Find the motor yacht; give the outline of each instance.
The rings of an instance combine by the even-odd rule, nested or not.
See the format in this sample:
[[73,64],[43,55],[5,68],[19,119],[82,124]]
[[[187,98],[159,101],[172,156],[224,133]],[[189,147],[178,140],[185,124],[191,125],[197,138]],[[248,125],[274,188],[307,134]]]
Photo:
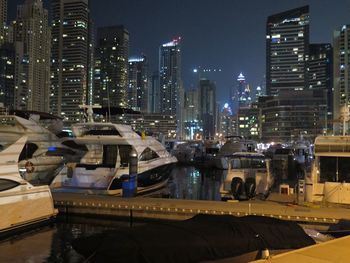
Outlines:
[[82,152],[64,145],[63,139],[57,137],[55,133],[49,129],[50,127],[46,127],[38,120],[43,119],[48,120],[51,124],[51,128],[57,120],[53,115],[40,113],[24,111],[18,111],[5,115],[0,115],[0,149],[4,148],[13,143],[22,136],[27,136],[27,140],[23,149],[20,153],[18,161],[18,165],[21,176],[27,181],[34,185],[49,184],[62,167],[64,163],[69,161],[78,160],[81,158]]
[[69,163],[65,166],[51,184],[51,190],[56,191],[80,192],[98,194],[121,195],[123,182],[129,177],[130,155],[132,151],[136,152],[138,161],[137,172],[137,193],[142,193],[160,188],[166,184],[170,174],[171,166],[178,161],[176,158],[170,155],[163,145],[153,137],[138,134],[132,130],[131,126],[121,124],[88,122],[73,125],[72,130],[75,136],[75,141],[77,144],[84,145],[88,150],[79,162]]
[[266,158],[263,154],[248,152],[240,152],[232,155],[229,162],[229,167],[227,175],[222,184],[220,192],[223,199],[250,199],[257,195],[260,195],[265,198],[268,196],[273,185],[274,181],[270,165],[270,159]]
[[12,230],[16,230],[23,227],[48,220],[56,216],[57,212],[54,208],[53,201],[50,190],[48,186],[34,186],[22,178],[18,170],[18,159],[22,150],[25,146],[27,140],[27,136],[23,136],[11,145],[7,145],[0,153],[0,213],[1,217],[0,224],[0,236],[4,235]]
[[350,204],[350,136],[319,136],[315,138],[314,150],[315,157],[311,167],[311,173],[307,173],[304,180],[299,181],[298,194],[306,199],[304,201],[311,202],[317,202],[339,204]]
[[240,136],[229,136],[228,135],[227,140],[223,146],[221,147],[216,156],[213,157],[213,166],[218,169],[223,169],[225,170],[229,168],[229,164],[230,158],[234,153],[241,152],[253,152],[255,151],[257,147],[257,143],[256,142],[252,140],[246,139]]

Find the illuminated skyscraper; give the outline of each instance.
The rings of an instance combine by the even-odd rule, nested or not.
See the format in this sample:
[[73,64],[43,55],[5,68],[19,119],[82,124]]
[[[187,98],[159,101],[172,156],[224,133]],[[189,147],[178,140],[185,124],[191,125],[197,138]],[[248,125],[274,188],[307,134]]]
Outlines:
[[118,26],[100,27],[97,31],[97,46],[95,55],[99,62],[100,83],[95,86],[95,94],[97,99],[93,102],[104,106],[108,106],[126,108],[128,107],[128,68],[129,46],[129,33],[124,26],[120,25]]
[[16,108],[14,104],[15,100],[14,101],[15,83],[15,65],[16,55],[15,50],[13,45],[9,43],[4,43],[6,44],[1,45],[0,50],[0,102],[7,108],[11,109]]
[[7,21],[7,0],[0,0],[0,45],[4,43],[6,39],[5,33],[5,29]]
[[[332,121],[333,103],[333,93],[332,89],[333,85],[333,50],[331,44],[327,43],[322,44],[310,44],[309,49],[308,74],[308,81],[309,89],[312,89],[314,96],[316,96],[324,98],[324,102],[327,106],[327,111],[324,118],[327,122]],[[332,128],[331,125],[326,125],[325,129]]]
[[139,57],[129,58],[129,63],[128,67],[129,73],[128,98],[128,102],[129,108],[143,112],[148,112],[148,97],[149,87],[148,66],[148,62],[146,56]]
[[75,122],[83,120],[79,105],[87,103],[88,93],[89,37],[89,19],[88,0],[51,0],[52,13],[52,42],[51,85],[50,108],[52,113],[63,116],[66,122]]
[[303,7],[290,10],[277,14],[268,17],[267,21],[266,32],[266,89],[267,95],[278,95],[281,90],[304,90],[307,85],[307,64],[308,56],[309,34],[309,6],[303,6]]
[[182,116],[183,100],[183,92],[181,74],[181,56],[180,37],[168,43],[161,45],[159,51],[159,97],[160,113],[176,116],[178,132],[177,135],[182,138],[183,128],[183,120]]
[[41,0],[25,0],[23,4],[18,6],[16,19],[13,23],[13,41],[15,44],[17,56],[16,63],[16,84],[15,100],[16,108],[27,110],[32,110],[45,112],[49,112],[49,98],[50,76],[50,29],[48,25],[48,11],[43,8],[43,4]]
[[[334,122],[334,132],[338,134],[341,133],[342,129],[341,108],[344,106],[350,107],[350,59],[349,55],[350,49],[350,25],[344,25],[339,29],[334,32],[333,44],[334,52],[334,67],[333,65],[334,73]],[[349,127],[344,127],[347,132],[349,131]]]
[[304,6],[274,15],[268,17],[266,31],[266,57],[267,61],[266,70],[266,92],[269,97],[263,98],[264,102],[261,101],[262,108],[261,121],[261,133],[264,140],[269,141],[288,141],[299,138],[300,134],[306,134],[311,141],[319,134],[323,132],[325,126],[325,117],[327,113],[327,106],[325,97],[315,89],[311,88],[308,81],[309,77],[308,65],[309,59],[309,6]]
[[199,88],[200,88],[199,92],[200,96],[199,97],[199,106],[200,110],[199,115],[203,130],[203,138],[209,138],[207,139],[214,138],[216,132],[216,115],[217,117],[216,109],[217,111],[216,102],[216,87],[215,83],[209,80],[205,79],[201,79],[199,83]]

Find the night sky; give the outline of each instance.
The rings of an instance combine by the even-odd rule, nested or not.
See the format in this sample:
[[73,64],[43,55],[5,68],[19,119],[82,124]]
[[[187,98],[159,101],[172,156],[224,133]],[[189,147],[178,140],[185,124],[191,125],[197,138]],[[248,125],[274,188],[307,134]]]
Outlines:
[[[310,8],[310,31],[311,35],[310,42],[315,43],[328,42],[332,41],[333,30],[344,24],[350,24],[350,0],[239,0],[101,0],[91,0],[91,11],[96,26],[102,26],[124,24],[130,33],[130,55],[146,54],[150,60],[150,71],[157,70],[158,60],[158,49],[161,44],[169,41],[178,36],[182,36],[182,67],[184,84],[184,88],[194,87],[198,77],[193,73],[192,69],[199,66],[203,68],[222,69],[221,73],[201,74],[217,82],[218,100],[223,103],[228,99],[229,87],[234,85],[238,74],[242,71],[248,83],[255,87],[263,82],[263,77],[265,73],[265,28],[267,16],[308,4]],[[9,18],[15,18],[16,6],[25,0],[8,0],[9,10]],[[44,1],[46,7],[48,7],[48,1]]]

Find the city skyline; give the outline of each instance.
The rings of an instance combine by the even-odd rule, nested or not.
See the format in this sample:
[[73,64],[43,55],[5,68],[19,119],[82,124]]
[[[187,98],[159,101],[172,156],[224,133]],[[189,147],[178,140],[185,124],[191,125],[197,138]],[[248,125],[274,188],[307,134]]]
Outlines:
[[[142,53],[148,56],[150,72],[158,68],[158,48],[163,42],[178,36],[182,37],[183,55],[182,63],[184,84],[184,88],[188,89],[195,86],[198,77],[193,74],[192,69],[199,66],[203,68],[222,69],[222,72],[209,75],[205,73],[201,76],[208,76],[211,80],[216,81],[218,90],[218,99],[222,104],[228,100],[230,87],[235,84],[236,77],[241,71],[246,76],[247,82],[254,88],[262,83],[265,72],[265,26],[267,17],[276,13],[306,5],[310,5],[310,43],[332,42],[333,31],[343,24],[350,24],[350,2],[339,0],[336,5],[332,2],[324,0],[315,0],[307,1],[303,0],[278,2],[270,0],[264,1],[221,1],[217,4],[210,0],[200,1],[188,1],[180,0],[173,4],[169,1],[154,1],[150,2],[134,0],[110,1],[111,0],[97,1],[91,0],[91,13],[96,27],[123,24],[130,33],[130,56]],[[14,19],[17,4],[22,4],[22,0],[9,1],[9,19]],[[44,1],[46,9],[49,1]],[[171,7],[172,12],[166,12]]]

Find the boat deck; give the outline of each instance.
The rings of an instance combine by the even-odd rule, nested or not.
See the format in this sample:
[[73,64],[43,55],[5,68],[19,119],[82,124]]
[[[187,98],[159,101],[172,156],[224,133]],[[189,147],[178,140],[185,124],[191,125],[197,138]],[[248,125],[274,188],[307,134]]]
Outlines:
[[55,207],[62,213],[73,214],[80,214],[103,217],[130,217],[142,219],[149,219],[182,220],[190,218],[197,214],[230,215],[238,216],[255,215],[272,217],[287,220],[291,220],[305,223],[324,224],[328,225],[337,223],[341,220],[350,220],[350,209],[343,207],[328,207],[316,206],[296,205],[289,202],[282,202],[287,199],[270,198],[274,201],[264,201],[256,200],[237,202],[232,201],[228,202],[189,200],[169,199],[140,197],[130,198],[126,198],[111,196],[68,193],[61,193],[57,192],[53,194]]
[[295,250],[285,253],[273,256],[270,256],[270,258],[261,260],[253,261],[259,263],[267,262],[276,263],[280,262],[287,263],[297,262],[304,263],[315,263],[338,262],[336,263],[345,262],[349,262],[350,254],[349,245],[350,247],[350,235],[345,237],[336,239],[326,242],[322,243],[300,249]]

